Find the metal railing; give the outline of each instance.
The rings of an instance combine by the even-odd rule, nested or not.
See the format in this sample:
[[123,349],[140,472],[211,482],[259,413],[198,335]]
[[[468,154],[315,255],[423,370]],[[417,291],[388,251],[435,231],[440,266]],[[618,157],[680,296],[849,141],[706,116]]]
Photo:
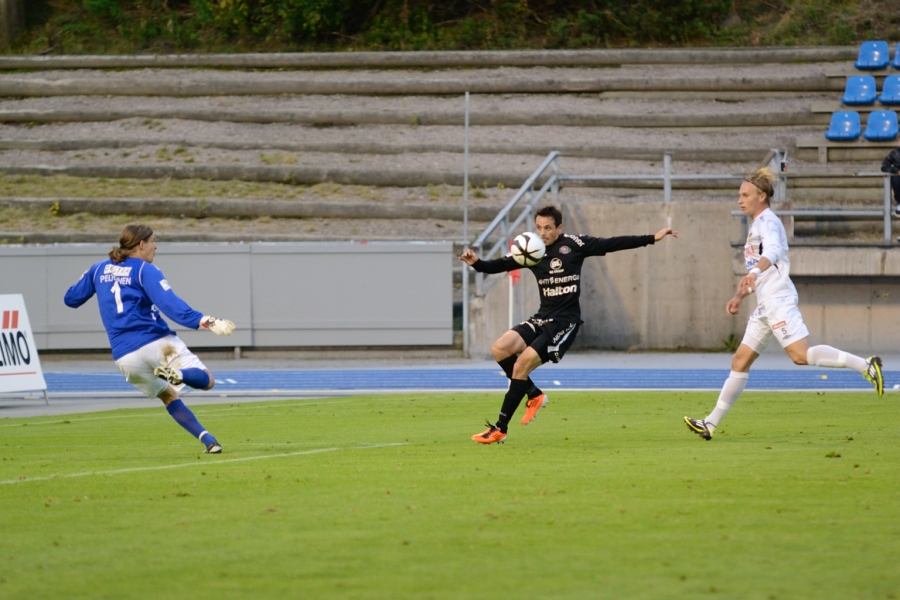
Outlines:
[[734,181],[744,179],[738,175],[712,174],[698,174],[676,175],[671,172],[671,155],[666,154],[664,167],[665,171],[662,175],[652,174],[626,175],[564,175],[559,177],[560,182],[624,181],[663,181],[664,202],[672,202],[672,181]]
[[[891,199],[890,173],[872,172],[855,173],[855,177],[882,177],[884,181],[883,190],[883,206],[879,209],[845,209],[841,208],[819,209],[792,209],[773,211],[780,217],[825,217],[840,220],[848,218],[862,218],[871,217],[883,219],[883,244],[893,244]],[[739,210],[731,211],[732,216],[741,216],[742,239],[746,239],[749,228],[749,218]],[[781,179],[786,187],[787,174],[785,174]],[[786,190],[783,196],[778,200],[787,201]]]
[[[554,203],[558,200],[559,183],[558,160],[560,153],[553,150],[528,178],[510,200],[475,241],[471,246],[482,260],[489,260],[495,258],[508,250],[510,241],[515,235],[519,227],[525,225],[526,230],[532,230],[534,208],[549,190]],[[476,272],[476,295],[482,295],[484,291],[484,275]],[[498,240],[486,251],[484,250],[490,236],[499,229],[501,234]],[[534,186],[549,167],[552,173],[537,191]],[[510,222],[511,213],[524,198],[525,205],[518,216]]]
[[[553,150],[523,184],[488,226],[471,245],[481,259],[488,260],[495,258],[508,251],[510,241],[524,225],[524,230],[533,230],[534,207],[549,191],[553,202],[557,203],[560,184],[566,182],[616,181],[662,181],[665,202],[672,202],[672,181],[740,180],[741,176],[728,174],[720,175],[699,174],[675,175],[672,170],[672,154],[664,154],[664,170],[662,174],[616,175],[560,175],[558,162],[561,153]],[[462,278],[463,306],[463,326],[467,329],[470,297],[469,286],[472,268],[463,264]],[[475,296],[481,296],[486,293],[483,273],[475,273]],[[782,160],[785,154],[773,149],[765,159]],[[464,331],[464,355],[469,357],[468,331]],[[551,172],[542,185],[536,189],[536,184],[549,168]],[[489,238],[499,231],[498,239],[485,251]],[[518,215],[512,220],[512,214],[523,200],[524,205]]]

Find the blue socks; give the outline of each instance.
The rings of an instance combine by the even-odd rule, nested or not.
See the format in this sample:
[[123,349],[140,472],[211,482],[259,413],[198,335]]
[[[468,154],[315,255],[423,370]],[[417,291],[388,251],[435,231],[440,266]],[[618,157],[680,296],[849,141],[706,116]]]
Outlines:
[[205,389],[209,386],[210,380],[209,374],[205,370],[197,368],[181,369],[183,383],[195,389]]
[[[167,404],[166,409],[173,419],[193,436],[200,440],[204,445],[208,445],[217,441],[215,437],[204,429],[193,413],[179,398]],[[194,371],[199,371],[199,369],[190,369]]]

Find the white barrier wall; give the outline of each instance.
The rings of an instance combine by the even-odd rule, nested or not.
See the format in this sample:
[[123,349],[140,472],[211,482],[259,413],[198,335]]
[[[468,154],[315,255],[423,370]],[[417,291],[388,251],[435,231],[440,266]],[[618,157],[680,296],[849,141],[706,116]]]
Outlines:
[[[187,330],[168,321],[187,344],[202,347],[228,347],[239,346],[274,347],[452,345],[452,244],[448,242],[430,243],[393,243],[311,242],[307,243],[253,243],[249,244],[161,243],[154,264],[161,269],[177,294],[198,311],[234,321],[238,327],[232,336],[216,336],[204,331]],[[105,258],[113,244],[71,244],[0,247],[0,293],[22,293],[28,309],[38,350],[100,349],[109,347],[94,298],[76,311],[63,304],[64,293],[91,265]]]
[[47,389],[33,337],[26,307],[20,294],[0,295],[0,393],[6,393]]

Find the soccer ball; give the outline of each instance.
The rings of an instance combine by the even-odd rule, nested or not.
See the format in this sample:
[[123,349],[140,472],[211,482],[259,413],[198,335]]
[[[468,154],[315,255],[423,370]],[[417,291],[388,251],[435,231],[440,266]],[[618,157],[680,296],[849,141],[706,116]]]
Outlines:
[[511,255],[516,263],[525,267],[530,267],[536,265],[543,257],[545,253],[545,245],[541,238],[536,234],[531,232],[527,232],[517,236],[513,241],[511,247]]

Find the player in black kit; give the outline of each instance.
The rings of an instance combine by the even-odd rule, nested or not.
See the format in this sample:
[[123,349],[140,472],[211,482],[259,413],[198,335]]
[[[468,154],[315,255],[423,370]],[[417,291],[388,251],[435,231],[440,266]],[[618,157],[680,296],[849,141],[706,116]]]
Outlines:
[[[546,395],[537,388],[529,377],[530,372],[548,361],[559,362],[574,341],[582,322],[579,298],[581,291],[581,268],[585,258],[654,244],[669,234],[677,238],[677,233],[668,227],[653,235],[597,238],[585,235],[562,234],[562,214],[556,206],[549,205],[538,210],[535,217],[535,231],[546,244],[546,254],[538,264],[528,268],[536,277],[540,294],[540,308],[536,314],[505,333],[492,345],[492,354],[511,381],[495,425],[488,423],[488,430],[471,437],[477,443],[488,444],[505,441],[509,422],[525,395],[529,397],[525,416],[521,421],[523,425],[533,420],[539,409],[547,403]],[[501,273],[523,268],[509,255],[495,260],[481,261],[471,249],[467,249],[459,258],[481,273]]]

